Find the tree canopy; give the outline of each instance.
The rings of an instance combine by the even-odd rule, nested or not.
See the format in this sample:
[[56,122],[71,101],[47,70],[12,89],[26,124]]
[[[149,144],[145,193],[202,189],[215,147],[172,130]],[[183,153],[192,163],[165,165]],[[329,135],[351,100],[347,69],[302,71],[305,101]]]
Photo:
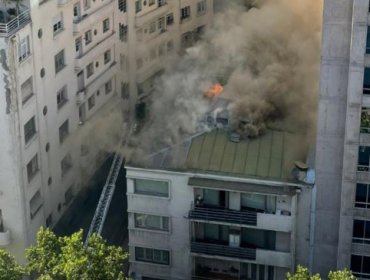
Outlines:
[[[27,265],[23,268],[16,263],[14,258],[4,251],[0,251],[0,280],[20,280],[22,276],[28,274],[33,276],[40,280],[73,280],[77,279],[86,280],[124,280],[123,269],[124,262],[127,256],[120,247],[108,245],[104,239],[98,235],[92,235],[89,240],[88,246],[84,246],[83,235],[82,229],[70,236],[60,237],[56,236],[51,230],[41,228],[37,235],[37,243],[26,250]],[[4,275],[3,270],[10,275],[2,277]]]
[[[295,273],[287,273],[287,275],[286,280],[320,280],[322,279],[320,275],[318,274],[310,275],[308,269],[302,266],[298,265]],[[328,277],[329,280],[354,280],[356,279],[349,270],[345,269],[346,270],[331,271],[329,272]]]

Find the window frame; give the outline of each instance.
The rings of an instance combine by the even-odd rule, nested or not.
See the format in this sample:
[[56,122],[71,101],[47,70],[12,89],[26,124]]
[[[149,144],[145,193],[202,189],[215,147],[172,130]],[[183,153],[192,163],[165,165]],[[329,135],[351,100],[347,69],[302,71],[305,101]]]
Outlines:
[[[157,215],[142,213],[133,213],[134,215],[134,225],[135,229],[143,229],[156,231],[161,232],[170,232],[170,217],[166,216]],[[158,227],[152,227],[147,225],[146,222],[146,220],[150,218],[153,217],[161,219],[159,221],[160,226]],[[143,225],[139,225],[141,224],[137,221],[140,219],[139,216],[140,215],[145,217],[142,217],[143,221]],[[167,229],[165,226],[166,222],[165,221],[167,218]]]
[[[36,136],[37,132],[36,127],[36,123],[35,116],[32,116],[24,125],[24,133],[25,145],[29,144],[34,137]],[[30,124],[31,121],[31,126]]]
[[88,110],[90,110],[94,108],[96,104],[95,98],[95,94],[92,94],[88,99]]
[[94,71],[94,62],[89,63],[86,67],[86,77],[87,79],[91,77],[92,75],[93,77]]
[[[149,248],[145,247],[135,246],[134,252],[135,256],[135,261],[149,263],[158,264],[156,265],[170,266],[171,264],[171,251],[169,250],[161,249]],[[168,260],[166,261],[157,261],[155,260],[155,256],[159,251],[161,255],[161,259],[165,259],[163,253],[167,253]],[[139,257],[138,249],[142,249],[143,251],[143,257]]]
[[59,141],[60,145],[64,143],[68,137],[70,133],[69,123],[69,119],[67,118],[59,127]]
[[61,71],[66,67],[65,58],[65,53],[63,48],[62,50],[57,53],[54,57],[55,69],[55,74],[57,74]]
[[37,153],[36,153],[27,164],[26,167],[28,183],[30,183],[34,177],[35,177],[39,170],[38,155]]
[[89,45],[92,41],[92,30],[89,30],[84,33],[85,46]]
[[107,50],[104,52],[104,64],[106,64],[110,62],[111,60],[111,49]]
[[[158,180],[154,179],[138,178],[134,178],[133,180],[134,186],[133,190],[135,195],[142,195],[154,197],[158,198],[162,198],[169,199],[170,197],[170,187],[171,189],[170,181],[168,180]],[[165,196],[158,193],[147,191],[137,191],[137,180],[152,182],[155,182],[166,183],[167,187],[167,195]]]
[[110,19],[109,17],[105,19],[104,19],[102,23],[103,27],[103,33],[105,33],[109,31],[110,29]]
[[57,98],[57,106],[58,110],[62,108],[68,101],[68,98],[67,85],[65,85],[59,90],[58,90],[56,98]]
[[29,38],[29,35],[26,35],[26,36],[20,39],[18,46],[18,60],[20,63],[26,60],[31,54]]

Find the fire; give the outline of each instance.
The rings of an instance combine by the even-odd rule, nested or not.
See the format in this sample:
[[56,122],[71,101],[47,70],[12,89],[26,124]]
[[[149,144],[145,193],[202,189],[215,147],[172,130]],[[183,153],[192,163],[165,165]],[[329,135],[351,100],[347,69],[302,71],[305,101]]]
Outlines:
[[204,95],[207,97],[215,97],[219,96],[222,92],[224,88],[220,83],[216,83],[212,85],[209,89]]

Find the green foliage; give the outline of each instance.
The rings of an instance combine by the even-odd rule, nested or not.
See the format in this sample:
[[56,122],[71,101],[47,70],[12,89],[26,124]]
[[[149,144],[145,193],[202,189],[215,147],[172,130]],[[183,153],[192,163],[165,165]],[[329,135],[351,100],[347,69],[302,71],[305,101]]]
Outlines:
[[1,249],[0,250],[0,280],[21,280],[23,275],[24,275],[24,270],[21,266],[17,264],[15,258],[12,256],[7,252]]
[[37,236],[37,244],[26,250],[26,255],[28,262],[28,272],[38,276],[37,280],[47,280],[51,279],[66,280],[72,280],[76,279],[87,280],[119,280],[124,279],[122,271],[124,261],[127,257],[120,247],[113,246],[109,246],[101,236],[93,235],[89,240],[89,245],[85,247],[83,241],[83,235],[82,230],[70,236],[62,237],[58,237],[50,230],[41,228]]
[[[321,280],[321,278],[319,274],[311,275],[310,274],[307,268],[306,268],[302,266],[298,265],[295,273],[294,274],[288,273],[287,274],[286,280]],[[345,270],[334,271],[330,271],[328,277],[329,280],[356,280],[356,279],[349,270],[345,269]]]

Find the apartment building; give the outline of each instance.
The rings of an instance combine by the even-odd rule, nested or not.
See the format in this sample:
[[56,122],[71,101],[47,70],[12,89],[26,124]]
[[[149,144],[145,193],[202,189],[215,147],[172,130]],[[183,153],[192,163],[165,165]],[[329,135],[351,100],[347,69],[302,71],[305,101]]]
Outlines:
[[[106,154],[86,131],[88,127],[99,133],[103,133],[110,115],[123,113],[126,119],[133,112],[138,98],[150,96],[154,78],[164,66],[165,58],[178,52],[190,44],[212,18],[212,0],[191,1],[169,0],[142,0],[138,1],[116,0],[60,0],[56,1],[33,0],[21,2],[18,8],[15,4],[4,4],[0,6],[1,86],[4,99],[1,103],[0,125],[3,129],[1,136],[0,211],[0,247],[10,251],[21,260],[23,256],[23,249],[32,243],[40,226],[53,227],[75,196],[86,183],[91,175],[99,166]],[[180,44],[184,33],[188,34],[186,43]],[[101,127],[94,127],[93,122],[99,122]]]
[[149,156],[144,165],[127,164],[127,194],[129,225],[130,276],[134,279],[257,279],[261,280],[284,279],[286,272],[294,270],[296,264],[308,265],[311,239],[310,225],[312,208],[311,202],[313,186],[313,180],[306,180],[308,172],[313,174],[313,169],[307,169],[302,162],[307,158],[295,148],[300,141],[296,135],[287,132],[271,129],[264,136],[251,140],[235,141],[224,129],[216,129],[187,139],[175,147],[162,150]]
[[370,79],[370,41],[369,0],[354,0],[348,1],[326,0],[324,4],[324,14],[322,42],[321,80],[316,150],[316,176],[317,192],[314,252],[311,269],[316,272],[324,273],[337,268],[350,268],[358,279],[370,279],[370,251],[369,240],[370,236],[369,185],[370,180],[369,165],[370,152],[369,115],[370,101],[369,97]]

